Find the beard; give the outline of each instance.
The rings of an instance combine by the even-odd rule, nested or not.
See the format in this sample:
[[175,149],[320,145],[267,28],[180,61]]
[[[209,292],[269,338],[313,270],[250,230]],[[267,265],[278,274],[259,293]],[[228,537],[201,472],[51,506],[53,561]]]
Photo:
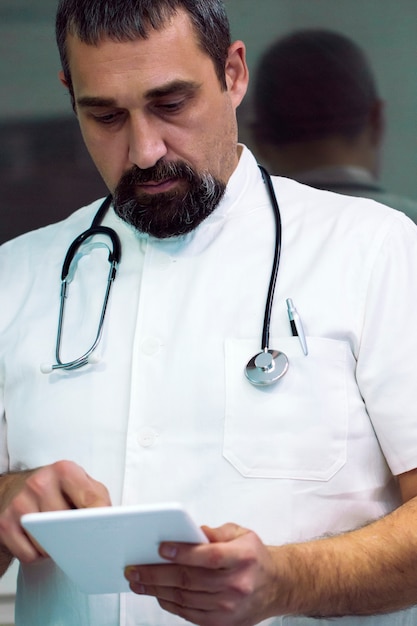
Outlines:
[[[171,162],[158,161],[152,168],[144,170],[134,166],[122,176],[115,190],[113,200],[113,206],[117,215],[141,233],[146,233],[160,239],[187,234],[193,230],[215,210],[225,192],[227,186],[209,173],[197,174],[190,165],[183,161]],[[138,192],[137,186],[150,182],[155,183],[176,179],[177,186],[175,190],[161,193],[151,194],[144,192]]]

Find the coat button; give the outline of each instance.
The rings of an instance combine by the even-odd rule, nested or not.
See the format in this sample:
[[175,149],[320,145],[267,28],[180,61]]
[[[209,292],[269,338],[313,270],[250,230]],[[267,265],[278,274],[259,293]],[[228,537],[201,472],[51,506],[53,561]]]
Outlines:
[[158,338],[154,337],[147,337],[142,340],[140,347],[141,351],[148,356],[152,356],[157,354],[161,351],[162,343]]
[[155,445],[158,437],[158,433],[154,430],[150,428],[144,428],[138,433],[137,437],[139,445],[145,448],[149,448]]

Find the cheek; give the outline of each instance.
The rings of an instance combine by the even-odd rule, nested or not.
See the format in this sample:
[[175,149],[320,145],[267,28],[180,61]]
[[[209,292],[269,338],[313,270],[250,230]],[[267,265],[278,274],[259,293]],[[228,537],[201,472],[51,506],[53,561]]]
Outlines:
[[223,112],[223,116],[217,120],[212,127],[212,131],[207,140],[206,148],[207,150],[207,157],[210,161],[211,171],[226,183],[237,165],[237,126],[235,118],[232,111],[228,110]]
[[113,137],[106,140],[98,137],[88,129],[81,127],[81,132],[87,149],[91,158],[109,190],[113,192],[120,179],[125,169],[124,150]]

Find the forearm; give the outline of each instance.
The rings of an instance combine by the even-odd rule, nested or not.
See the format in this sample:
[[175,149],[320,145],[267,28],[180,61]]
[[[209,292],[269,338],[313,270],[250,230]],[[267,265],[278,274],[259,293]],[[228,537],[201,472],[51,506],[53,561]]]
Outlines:
[[272,549],[277,572],[276,605],[282,615],[283,589],[289,614],[330,617],[349,615],[365,615],[391,612],[417,603],[417,535],[415,530],[417,518],[417,500],[413,499],[389,515],[361,529],[341,535],[300,544],[292,544]]

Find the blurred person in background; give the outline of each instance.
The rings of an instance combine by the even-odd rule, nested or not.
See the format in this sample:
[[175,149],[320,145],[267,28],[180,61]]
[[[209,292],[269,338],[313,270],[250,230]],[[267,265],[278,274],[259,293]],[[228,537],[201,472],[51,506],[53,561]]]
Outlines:
[[417,201],[389,193],[378,183],[385,127],[384,108],[369,61],[359,46],[344,35],[324,29],[307,29],[293,32],[279,39],[268,48],[261,58],[256,72],[254,88],[254,122],[253,129],[256,152],[274,174],[286,176],[311,186],[348,195],[372,198],[391,207],[402,211],[417,222]]

